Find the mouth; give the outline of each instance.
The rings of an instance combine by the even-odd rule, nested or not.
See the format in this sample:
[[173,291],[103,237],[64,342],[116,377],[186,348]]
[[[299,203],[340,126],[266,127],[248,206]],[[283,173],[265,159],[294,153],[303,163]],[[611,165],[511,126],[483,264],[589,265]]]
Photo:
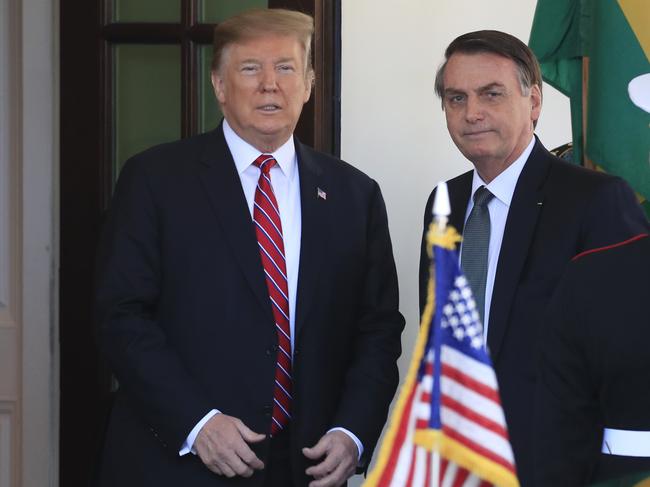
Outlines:
[[481,130],[469,132],[462,134],[466,137],[475,138],[480,137],[489,133],[493,131],[487,129],[485,130]]
[[267,104],[256,107],[258,108],[256,109],[265,113],[273,113],[278,111],[282,109],[279,105],[270,103],[271,104]]

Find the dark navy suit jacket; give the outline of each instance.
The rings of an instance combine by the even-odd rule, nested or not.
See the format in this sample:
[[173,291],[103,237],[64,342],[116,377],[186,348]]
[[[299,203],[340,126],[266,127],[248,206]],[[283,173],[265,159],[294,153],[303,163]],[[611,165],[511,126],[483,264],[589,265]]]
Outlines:
[[[639,472],[650,472],[650,457],[636,457],[602,454],[603,428],[650,432],[650,357],[648,341],[650,337],[650,310],[648,303],[650,296],[650,237],[645,233],[626,243],[581,256],[569,265],[548,308],[540,343],[541,353],[536,414],[535,478],[538,486],[572,487],[586,485]],[[633,485],[630,481],[619,485]]]
[[[97,305],[100,345],[120,384],[108,427],[101,476],[103,486],[191,486],[262,485],[264,472],[247,479],[229,480],[211,473],[195,455],[178,456],[178,451],[191,429],[212,407],[239,418],[256,433],[270,431],[277,337],[254,229],[238,175],[220,127],[214,132],[149,149],[128,161],[119,178],[98,258]],[[291,464],[296,485],[308,484],[304,471],[309,465],[299,449],[314,445],[329,428],[339,425],[353,432],[365,446],[364,463],[371,457],[398,382],[397,360],[404,321],[398,310],[397,281],[384,203],[377,183],[345,162],[312,150],[296,141],[301,196],[302,228],[296,313],[291,434]],[[268,441],[254,447],[263,462],[268,456]],[[325,192],[325,198],[318,196],[318,188]]]

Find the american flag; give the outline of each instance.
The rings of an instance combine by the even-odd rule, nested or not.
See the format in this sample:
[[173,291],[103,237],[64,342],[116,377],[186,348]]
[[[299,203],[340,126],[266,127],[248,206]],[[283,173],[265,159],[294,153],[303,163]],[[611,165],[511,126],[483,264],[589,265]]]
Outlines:
[[363,487],[457,487],[518,486],[513,454],[509,441],[505,419],[500,401],[496,377],[484,343],[482,325],[471,290],[459,267],[455,243],[461,239],[452,227],[437,232],[432,224],[428,237],[433,257],[428,300],[410,369],[391,419],[391,423],[383,441],[377,464]]

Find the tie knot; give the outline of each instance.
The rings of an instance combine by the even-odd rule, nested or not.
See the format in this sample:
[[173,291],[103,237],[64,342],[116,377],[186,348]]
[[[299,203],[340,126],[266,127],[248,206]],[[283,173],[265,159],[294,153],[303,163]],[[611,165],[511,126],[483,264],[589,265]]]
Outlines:
[[276,164],[276,161],[271,154],[262,154],[252,163],[256,166],[259,167],[264,174],[269,174],[270,169]]
[[494,195],[484,186],[480,186],[475,193],[473,197],[474,205],[480,207],[486,206]]

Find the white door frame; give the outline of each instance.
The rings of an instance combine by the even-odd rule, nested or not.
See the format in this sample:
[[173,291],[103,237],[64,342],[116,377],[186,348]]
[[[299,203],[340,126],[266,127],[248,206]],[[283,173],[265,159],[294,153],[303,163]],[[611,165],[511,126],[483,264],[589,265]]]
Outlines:
[[58,424],[59,420],[58,363],[58,100],[58,0],[0,0],[0,487],[55,487],[58,483]]

